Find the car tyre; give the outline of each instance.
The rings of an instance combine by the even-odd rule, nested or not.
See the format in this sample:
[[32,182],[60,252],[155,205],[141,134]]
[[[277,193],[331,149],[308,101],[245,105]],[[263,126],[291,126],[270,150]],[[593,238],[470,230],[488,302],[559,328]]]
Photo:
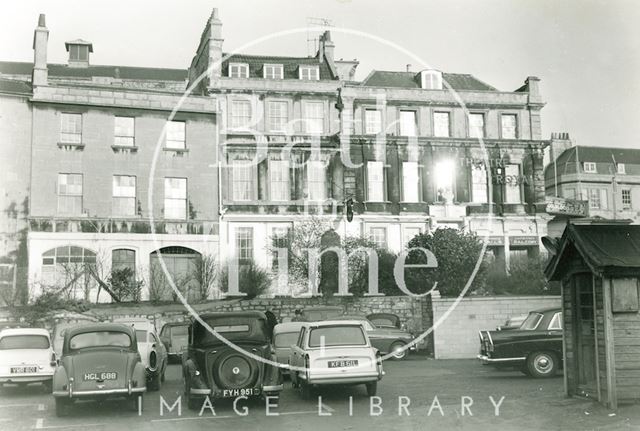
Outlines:
[[161,377],[158,371],[152,375],[152,376],[149,382],[148,389],[151,391],[157,391],[160,389],[161,383]]
[[50,381],[44,382],[43,385],[43,391],[47,394],[51,394],[53,391],[53,382],[51,379]]
[[56,399],[55,397],[55,406],[56,416],[59,417],[64,417],[69,415],[69,413],[70,407],[72,403],[70,399],[68,398],[57,397]]
[[549,378],[555,375],[559,367],[559,361],[557,355],[551,352],[540,351],[531,353],[527,358],[527,369],[530,376],[537,378]]
[[408,349],[402,349],[405,347],[405,343],[401,342],[396,342],[391,345],[390,349],[391,357],[394,360],[401,360],[405,359],[408,355]]
[[377,382],[366,383],[366,391],[368,396],[371,397],[375,396],[377,392]]

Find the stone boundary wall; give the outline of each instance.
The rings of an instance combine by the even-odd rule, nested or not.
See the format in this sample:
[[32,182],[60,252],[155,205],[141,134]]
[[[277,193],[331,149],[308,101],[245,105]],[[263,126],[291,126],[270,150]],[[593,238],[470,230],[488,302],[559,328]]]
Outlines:
[[[508,317],[527,313],[532,310],[540,308],[561,306],[561,296],[498,296],[496,297],[465,297],[452,311],[434,330],[434,355],[436,359],[465,358],[473,358],[478,354],[479,348],[478,330],[493,330],[498,326],[504,323]],[[455,298],[442,298],[435,294],[432,300],[433,306],[433,321],[437,322],[455,302]]]

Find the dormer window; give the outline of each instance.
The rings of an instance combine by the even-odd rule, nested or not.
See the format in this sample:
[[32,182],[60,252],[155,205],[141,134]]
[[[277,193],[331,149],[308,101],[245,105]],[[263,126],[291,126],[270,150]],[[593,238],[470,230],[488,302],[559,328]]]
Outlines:
[[299,79],[302,80],[319,80],[319,67],[317,66],[300,66],[299,69]]
[[89,55],[93,52],[93,48],[91,42],[85,41],[81,39],[76,40],[67,42],[65,44],[66,49],[69,53],[69,60],[68,65],[74,67],[85,67],[89,66]]
[[624,163],[617,163],[616,167],[617,169],[617,173],[620,174],[626,174],[626,167]]
[[583,168],[585,173],[597,173],[597,167],[596,163],[592,162],[584,162]]
[[420,72],[421,84],[421,89],[438,90],[442,90],[442,72],[435,70],[425,70]]
[[229,63],[229,69],[228,76],[231,78],[249,78],[249,68],[248,64],[240,63]]
[[265,79],[283,79],[283,65],[279,64],[265,64],[264,66],[264,70],[263,75]]

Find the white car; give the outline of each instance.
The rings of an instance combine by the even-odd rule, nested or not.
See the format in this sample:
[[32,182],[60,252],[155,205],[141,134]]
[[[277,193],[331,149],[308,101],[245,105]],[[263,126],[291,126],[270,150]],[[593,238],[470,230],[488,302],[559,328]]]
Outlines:
[[145,367],[147,376],[147,384],[149,390],[159,390],[165,379],[165,373],[168,362],[168,355],[165,345],[161,342],[156,330],[155,326],[151,321],[144,319],[116,319],[115,322],[135,327],[138,350],[140,354],[142,363]]
[[31,383],[42,383],[49,393],[52,389],[52,379],[57,363],[49,333],[46,329],[36,328],[16,328],[0,330],[0,385],[10,384],[25,385]]
[[377,382],[381,380],[384,374],[381,355],[371,344],[366,332],[359,321],[339,321],[306,322],[302,327],[296,344],[291,346],[291,353],[289,358],[290,370],[293,386],[298,388],[303,398],[309,398],[314,386],[333,385],[350,385],[365,384],[368,396],[375,396],[377,389]]

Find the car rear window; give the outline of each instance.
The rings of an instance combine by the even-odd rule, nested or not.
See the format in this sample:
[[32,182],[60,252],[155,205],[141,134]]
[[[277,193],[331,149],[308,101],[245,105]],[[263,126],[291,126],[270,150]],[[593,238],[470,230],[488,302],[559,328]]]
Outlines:
[[0,339],[0,350],[29,349],[47,349],[51,346],[49,340],[46,336],[38,335],[14,335],[10,336],[6,336]]
[[[206,321],[209,326],[227,340],[232,341],[243,340],[247,338],[252,338],[256,339],[261,338],[265,340],[269,338],[265,320],[252,318],[236,317],[238,318],[210,319]],[[194,338],[196,345],[204,345],[223,342],[220,338],[215,335],[202,325],[196,323],[195,327]]]
[[136,330],[136,336],[137,342],[142,343],[146,343],[147,341],[147,334],[148,334],[146,330]]
[[519,329],[524,330],[535,330],[543,317],[543,315],[539,313],[530,313],[527,317],[522,324]]
[[279,333],[275,335],[275,342],[274,340],[275,347],[282,348],[287,348],[297,343],[298,337],[301,332],[297,331],[295,332],[287,332]]
[[382,317],[378,317],[370,319],[371,322],[377,326],[389,326],[394,327],[396,326],[395,321],[395,319]]
[[186,326],[175,326],[171,328],[171,335],[174,336],[187,336],[188,334],[188,327]]
[[329,347],[334,346],[343,346],[366,345],[366,339],[361,327],[352,325],[348,326],[331,326],[316,328],[312,328],[309,337],[309,347],[319,347],[322,345]]
[[69,347],[73,350],[95,347],[131,347],[131,339],[128,334],[123,332],[109,331],[100,331],[98,332],[89,332],[78,334],[72,337],[69,343]]

